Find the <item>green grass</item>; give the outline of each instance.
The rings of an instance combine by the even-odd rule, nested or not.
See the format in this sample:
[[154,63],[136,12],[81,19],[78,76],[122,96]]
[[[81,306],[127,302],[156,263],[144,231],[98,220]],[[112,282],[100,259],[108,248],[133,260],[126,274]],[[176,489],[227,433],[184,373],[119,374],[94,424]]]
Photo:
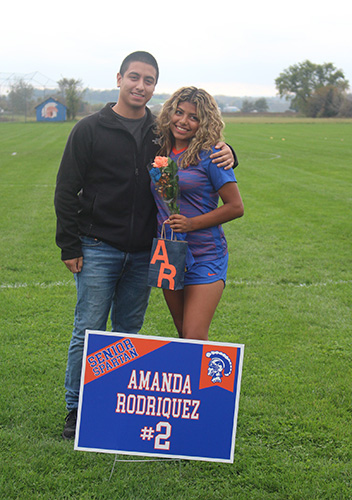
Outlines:
[[[118,463],[110,480],[114,455],[74,452],[72,443],[60,439],[65,413],[63,382],[67,352],[72,326],[75,290],[71,276],[60,261],[59,251],[55,244],[55,220],[53,202],[55,179],[64,145],[72,124],[0,123],[0,276],[1,380],[0,403],[0,497],[6,499],[238,500],[329,499],[352,499],[352,397],[351,393],[352,365],[351,319],[352,257],[351,249],[352,121],[265,120],[231,119],[227,123],[226,137],[238,153],[240,164],[236,172],[245,206],[245,217],[224,226],[230,249],[230,263],[227,286],[211,327],[210,340],[245,343],[245,352],[234,465],[190,461],[172,462]],[[160,291],[154,289],[142,333],[164,336],[176,336]]]

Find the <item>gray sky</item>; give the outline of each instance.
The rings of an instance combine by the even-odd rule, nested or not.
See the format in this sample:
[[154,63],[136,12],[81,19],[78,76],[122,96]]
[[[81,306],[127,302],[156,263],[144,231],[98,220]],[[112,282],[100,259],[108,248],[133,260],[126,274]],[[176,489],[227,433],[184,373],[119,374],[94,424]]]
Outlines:
[[0,31],[0,75],[16,73],[22,75],[38,72],[49,79],[37,76],[42,84],[52,85],[62,77],[81,79],[85,87],[104,89],[115,88],[116,74],[123,58],[134,50],[147,50],[157,58],[160,69],[160,79],[155,93],[171,92],[184,85],[193,85],[205,88],[210,93],[237,96],[276,96],[274,80],[285,68],[308,59],[316,63],[332,62],[338,69],[342,69],[352,88],[351,25],[352,4],[346,0],[336,0],[328,5],[320,0],[298,0],[287,2],[277,0],[251,1],[220,0],[209,3],[198,0],[179,0],[172,2],[157,0],[149,2],[139,0],[114,2],[103,0],[93,3],[81,0],[61,0],[55,4],[42,0],[34,0],[21,5],[8,0],[2,8],[2,24]]

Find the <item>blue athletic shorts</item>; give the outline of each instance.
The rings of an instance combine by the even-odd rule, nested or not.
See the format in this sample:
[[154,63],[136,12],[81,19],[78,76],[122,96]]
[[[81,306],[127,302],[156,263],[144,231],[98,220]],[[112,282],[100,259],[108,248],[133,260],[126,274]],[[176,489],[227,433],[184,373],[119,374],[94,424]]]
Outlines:
[[226,285],[227,270],[228,266],[228,252],[223,258],[219,258],[215,260],[196,263],[194,263],[189,271],[186,271],[184,279],[184,285],[203,284],[212,283],[222,279]]

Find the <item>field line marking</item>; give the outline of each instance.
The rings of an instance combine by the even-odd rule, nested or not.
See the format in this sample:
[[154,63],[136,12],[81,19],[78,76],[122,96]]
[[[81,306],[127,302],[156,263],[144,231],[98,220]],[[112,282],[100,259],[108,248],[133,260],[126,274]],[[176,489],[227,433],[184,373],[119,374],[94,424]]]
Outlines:
[[4,187],[18,188],[19,187],[41,187],[46,188],[51,187],[55,187],[55,184],[34,184],[12,183],[5,183],[7,182],[0,184]]
[[280,159],[281,157],[281,155],[273,153],[267,153],[272,155],[273,156],[269,158],[269,160]]
[[[256,287],[265,286],[278,286],[280,287],[284,286],[301,288],[320,287],[324,287],[330,285],[336,286],[337,285],[345,285],[352,284],[352,280],[327,280],[326,282],[306,283],[287,282],[259,281],[235,280],[227,280],[227,285]],[[46,288],[69,286],[74,286],[75,284],[74,280],[65,280],[49,283],[38,282],[28,283],[8,283],[0,284],[0,289],[13,289],[33,287]]]
[[228,280],[225,282],[229,285],[240,286],[242,285],[247,286],[284,286],[301,288],[320,287],[324,287],[330,285],[339,285],[352,284],[352,280],[327,280],[326,282],[308,283],[284,282],[255,281],[237,280]]
[[75,285],[75,284],[74,280],[69,280],[65,281],[61,281],[49,283],[43,283],[38,282],[30,283],[5,283],[0,285],[1,290],[2,289],[13,289],[22,288],[33,287],[48,288],[64,286],[70,286]]

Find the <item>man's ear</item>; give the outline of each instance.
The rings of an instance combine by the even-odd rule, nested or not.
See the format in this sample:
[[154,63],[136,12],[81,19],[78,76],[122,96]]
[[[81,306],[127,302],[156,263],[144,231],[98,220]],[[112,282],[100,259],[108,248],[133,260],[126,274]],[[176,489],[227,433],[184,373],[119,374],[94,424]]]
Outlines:
[[117,73],[117,78],[116,76],[117,80],[117,85],[118,89],[120,87],[122,78],[123,78],[121,74],[119,73]]

